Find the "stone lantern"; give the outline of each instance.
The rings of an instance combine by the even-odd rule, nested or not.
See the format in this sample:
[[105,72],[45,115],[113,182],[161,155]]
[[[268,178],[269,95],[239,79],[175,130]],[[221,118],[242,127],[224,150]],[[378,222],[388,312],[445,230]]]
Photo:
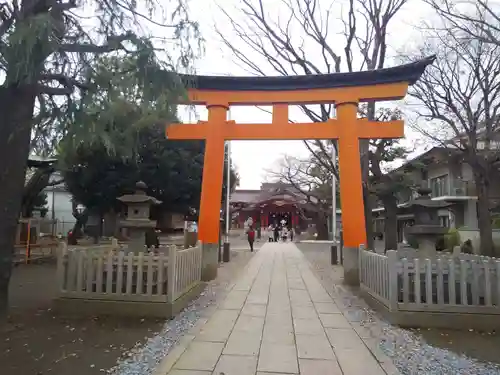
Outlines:
[[436,255],[436,240],[448,232],[449,229],[440,225],[438,210],[452,206],[454,204],[444,201],[435,201],[430,198],[431,189],[424,187],[418,189],[419,196],[408,204],[409,211],[413,213],[415,222],[413,226],[405,228],[405,235],[409,238],[414,238],[418,244],[419,256],[427,257]]
[[156,221],[149,219],[151,205],[156,205],[162,202],[146,194],[147,185],[141,181],[136,183],[136,190],[134,194],[127,194],[117,198],[120,201],[127,205],[128,211],[127,218],[120,221],[120,226],[128,229],[130,239],[129,250],[137,253],[143,251],[145,246],[146,232],[153,230],[156,226]]

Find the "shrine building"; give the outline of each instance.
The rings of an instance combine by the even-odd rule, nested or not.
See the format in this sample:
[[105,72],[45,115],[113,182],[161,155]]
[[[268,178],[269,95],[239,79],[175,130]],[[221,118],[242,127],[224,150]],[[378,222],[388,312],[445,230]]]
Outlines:
[[280,183],[262,183],[260,190],[235,190],[231,195],[230,200],[232,216],[231,228],[243,228],[245,222],[250,216],[254,223],[259,223],[262,227],[266,227],[272,224],[278,224],[285,220],[288,226],[292,226],[303,230],[307,228],[313,216],[313,212],[309,208],[310,205],[306,196],[291,185]]

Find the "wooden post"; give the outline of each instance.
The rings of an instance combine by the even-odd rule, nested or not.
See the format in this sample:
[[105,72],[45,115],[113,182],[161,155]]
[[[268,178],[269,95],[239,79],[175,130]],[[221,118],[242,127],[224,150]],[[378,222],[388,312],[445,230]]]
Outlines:
[[76,292],[81,293],[83,288],[84,266],[84,257],[85,255],[83,251],[79,251],[77,254],[77,258],[76,281]]
[[338,141],[339,153],[339,172],[341,176],[340,183],[340,189],[342,213],[343,239],[345,248],[356,248],[361,244],[367,245],[365,226],[365,216],[364,211],[362,179],[357,115],[358,103],[343,103],[337,105],[337,119],[341,124],[340,131],[341,133]]
[[21,244],[21,233],[22,223],[19,218],[17,221],[16,232],[16,241],[15,243],[16,245]]
[[218,242],[220,227],[220,212],[224,167],[224,126],[226,126],[228,106],[220,104],[218,105],[208,105],[208,121],[206,125],[210,128],[210,135],[206,138],[205,145],[204,166],[203,170],[199,220],[199,240],[207,244],[217,244]]
[[176,273],[176,256],[177,250],[175,244],[169,247],[168,255],[169,254],[168,258],[167,279],[167,301],[172,304],[175,300],[176,288],[175,289]]
[[26,264],[30,262],[29,261],[31,250],[31,221],[32,220],[28,219],[27,225],[27,240],[26,247],[25,262]]
[[398,276],[397,269],[398,255],[397,251],[393,250],[387,251],[389,286],[389,311],[396,311],[398,307]]
[[360,284],[365,284],[366,286],[366,280],[363,276],[363,270],[364,266],[366,269],[367,265],[365,264],[364,263],[364,252],[363,254],[364,249],[364,245],[360,245],[358,249],[358,260],[359,278]]
[[57,256],[57,275],[58,293],[62,292],[65,288],[64,275],[65,277],[65,259],[67,252],[67,245],[65,242],[61,242]]

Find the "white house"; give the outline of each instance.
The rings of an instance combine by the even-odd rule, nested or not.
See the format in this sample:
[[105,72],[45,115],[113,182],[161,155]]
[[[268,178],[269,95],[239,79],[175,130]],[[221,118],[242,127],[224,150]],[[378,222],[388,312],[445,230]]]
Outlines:
[[[64,183],[63,183],[52,186],[49,186],[43,190],[47,194],[48,208],[47,217],[57,220],[57,227],[54,233],[65,235],[68,231],[72,229],[76,221],[76,220],[72,214],[72,195],[68,192],[66,190]],[[62,180],[61,176],[59,172],[55,172],[50,178],[51,182]]]

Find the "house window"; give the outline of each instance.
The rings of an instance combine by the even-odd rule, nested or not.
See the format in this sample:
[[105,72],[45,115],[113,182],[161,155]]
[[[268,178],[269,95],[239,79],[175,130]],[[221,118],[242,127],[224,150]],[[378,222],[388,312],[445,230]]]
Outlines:
[[[500,149],[500,142],[498,141],[491,140],[489,145],[489,149],[492,150],[496,150]],[[477,144],[477,149],[481,150],[485,149],[486,144],[485,141],[478,141]]]
[[449,187],[449,176],[447,175],[437,177],[433,178],[430,179],[430,188],[432,192],[431,193],[433,197],[438,197],[448,195],[450,190]]

